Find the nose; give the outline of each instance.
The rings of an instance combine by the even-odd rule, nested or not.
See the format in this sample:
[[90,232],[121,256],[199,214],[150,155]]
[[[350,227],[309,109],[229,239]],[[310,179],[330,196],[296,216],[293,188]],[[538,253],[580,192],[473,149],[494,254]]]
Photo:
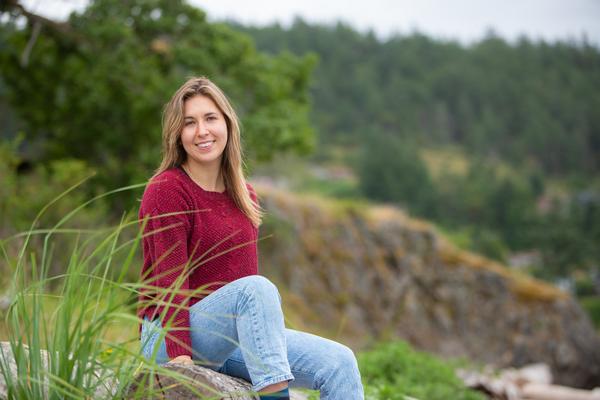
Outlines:
[[204,136],[208,135],[209,131],[207,126],[203,123],[199,123],[198,126],[198,132],[197,132],[199,136]]

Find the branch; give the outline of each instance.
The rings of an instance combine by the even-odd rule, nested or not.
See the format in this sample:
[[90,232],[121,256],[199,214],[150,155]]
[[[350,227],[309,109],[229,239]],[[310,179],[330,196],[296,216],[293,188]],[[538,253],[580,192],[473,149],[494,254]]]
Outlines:
[[0,0],[0,12],[12,12],[18,15],[24,16],[32,27],[32,31],[31,36],[21,56],[20,63],[21,67],[26,67],[29,63],[30,55],[36,41],[40,33],[42,28],[47,28],[46,32],[52,33],[64,44],[70,40],[75,44],[82,44],[87,40],[67,22],[58,22],[47,18],[29,11],[17,0]]
[[32,34],[28,42],[26,47],[23,52],[20,63],[22,67],[26,67],[29,62],[29,57],[34,44],[41,30],[41,25],[42,25],[40,21],[35,21],[34,23],[33,30]]
[[46,26],[54,30],[66,35],[72,36],[73,32],[70,25],[65,22],[58,22],[47,18],[37,14],[35,14],[27,10],[22,6],[18,0],[4,0],[1,10],[4,11],[9,11],[13,10],[27,18],[30,23],[35,26],[36,23]]

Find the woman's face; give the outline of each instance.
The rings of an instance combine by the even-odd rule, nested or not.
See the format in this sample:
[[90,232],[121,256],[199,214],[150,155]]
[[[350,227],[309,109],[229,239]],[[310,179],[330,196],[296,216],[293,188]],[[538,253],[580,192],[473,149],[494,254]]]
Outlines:
[[222,155],[228,140],[227,124],[223,114],[211,98],[201,95],[197,95],[186,100],[184,104],[184,125],[181,136],[181,142],[188,156],[188,162],[194,162],[204,166],[220,166]]

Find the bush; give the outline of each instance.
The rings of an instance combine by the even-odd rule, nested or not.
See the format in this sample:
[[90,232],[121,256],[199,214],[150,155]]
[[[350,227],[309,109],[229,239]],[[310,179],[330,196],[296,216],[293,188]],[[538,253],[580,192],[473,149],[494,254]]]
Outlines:
[[596,329],[600,329],[600,297],[596,296],[591,296],[580,299],[580,302],[582,306],[586,311],[590,317]]
[[[18,154],[19,139],[11,142],[0,142],[0,176],[2,180],[0,191],[0,235],[9,259],[14,261],[19,251],[23,246],[24,232],[31,230],[38,232],[56,225],[65,216],[79,208],[65,223],[58,226],[65,233],[75,225],[78,231],[72,231],[70,235],[61,235],[53,239],[54,249],[59,249],[48,266],[50,276],[63,273],[68,263],[68,256],[74,243],[72,235],[78,232],[108,227],[112,220],[107,205],[101,199],[82,207],[89,197],[89,185],[81,183],[96,173],[84,161],[75,159],[55,160],[46,165],[36,165],[26,171],[19,171],[19,166],[23,163]],[[29,238],[28,247],[37,252],[43,245],[42,235],[35,234]],[[37,220],[36,215],[45,208],[46,208]],[[52,202],[52,207],[45,207]],[[112,222],[118,224],[118,220]]]
[[466,388],[455,375],[454,369],[458,364],[445,363],[431,355],[413,350],[406,342],[394,342],[377,345],[373,350],[358,355],[359,366],[365,386],[367,398],[374,399],[405,400],[407,395],[422,400],[445,400],[449,399],[458,400],[478,400],[486,399],[483,395]]
[[[0,216],[4,222],[2,234],[7,234],[9,230],[18,231],[27,230],[38,212],[60,194],[65,192],[71,187],[95,175],[96,171],[88,166],[84,161],[76,159],[64,159],[56,160],[44,165],[35,165],[30,168],[19,170],[24,163],[18,153],[21,137],[15,140],[0,142],[0,177],[2,177],[2,186],[0,190]],[[80,189],[67,195],[45,212],[42,223],[55,223],[66,214],[85,201],[87,194]],[[97,222],[104,220],[108,210],[102,202],[95,202],[91,207],[87,207],[73,217],[71,223],[87,223],[87,225],[97,227]]]
[[594,296],[596,292],[593,281],[590,277],[585,278],[575,279],[575,293],[577,297],[581,297]]

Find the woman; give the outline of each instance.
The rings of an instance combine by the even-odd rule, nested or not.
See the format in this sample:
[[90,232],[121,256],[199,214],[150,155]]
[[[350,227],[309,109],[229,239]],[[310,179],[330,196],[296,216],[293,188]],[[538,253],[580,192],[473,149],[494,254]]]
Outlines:
[[[142,278],[146,289],[140,294],[140,309],[142,350],[146,358],[156,357],[157,362],[192,364],[196,362],[225,374],[249,380],[262,399],[276,398],[281,399],[289,398],[288,385],[320,390],[322,399],[363,399],[363,390],[355,357],[349,348],[333,341],[310,334],[285,328],[280,296],[274,284],[258,274],[257,249],[258,227],[261,221],[261,212],[254,189],[245,182],[242,170],[242,152],[238,119],[226,96],[215,84],[205,77],[191,79],[178,89],[166,106],[163,117],[163,161],[145,189],[139,212],[144,228]],[[161,328],[167,328],[166,337]]]

